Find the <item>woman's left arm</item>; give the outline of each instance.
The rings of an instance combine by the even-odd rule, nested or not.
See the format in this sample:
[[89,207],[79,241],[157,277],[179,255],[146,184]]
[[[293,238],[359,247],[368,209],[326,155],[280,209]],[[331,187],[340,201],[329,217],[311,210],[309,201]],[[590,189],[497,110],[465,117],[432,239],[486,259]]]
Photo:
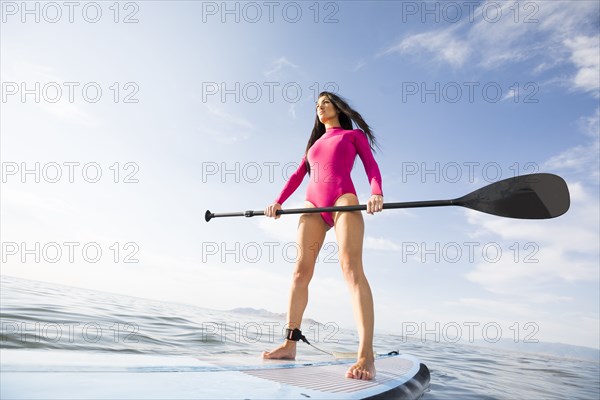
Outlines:
[[372,214],[375,212],[381,211],[383,206],[383,198],[381,174],[377,163],[374,158],[373,154],[366,135],[360,130],[356,130],[355,139],[355,146],[357,150],[357,153],[361,159],[367,175],[371,189],[371,196],[367,203],[367,213]]

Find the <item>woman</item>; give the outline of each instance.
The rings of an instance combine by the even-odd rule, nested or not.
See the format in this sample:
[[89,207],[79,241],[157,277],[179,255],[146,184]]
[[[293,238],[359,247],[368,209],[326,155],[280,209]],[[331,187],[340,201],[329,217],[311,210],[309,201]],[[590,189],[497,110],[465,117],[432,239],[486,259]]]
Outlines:
[[[375,139],[369,127],[360,114],[351,108],[346,101],[333,93],[321,92],[316,105],[317,116],[305,153],[298,168],[288,181],[277,199],[265,209],[265,216],[279,218],[276,212],[287,198],[298,188],[307,172],[311,176],[307,191],[305,207],[317,207],[355,205],[359,204],[350,174],[356,155],[360,156],[369,180],[372,195],[367,203],[367,214],[382,211],[383,203],[380,171],[373,157],[372,149]],[[362,250],[364,231],[364,221],[360,211],[349,212],[319,213],[302,214],[299,219],[298,232],[299,257],[296,263],[290,294],[288,312],[288,327],[285,343],[272,351],[263,353],[263,358],[276,359],[294,359],[296,354],[296,342],[302,337],[300,326],[308,300],[308,286],[313,274],[317,256],[328,230],[334,226],[339,250],[339,258],[343,274],[351,292],[354,312],[360,338],[357,361],[345,374],[349,378],[369,380],[375,377],[373,342],[374,318],[373,299],[369,284],[363,271]],[[353,121],[362,129],[353,129]]]

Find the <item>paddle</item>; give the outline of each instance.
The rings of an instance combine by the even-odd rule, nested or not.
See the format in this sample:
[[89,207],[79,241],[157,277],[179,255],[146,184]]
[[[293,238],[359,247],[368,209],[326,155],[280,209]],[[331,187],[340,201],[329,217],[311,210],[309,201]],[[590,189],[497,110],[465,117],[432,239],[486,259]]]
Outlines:
[[[431,207],[446,206],[459,206],[494,215],[513,218],[526,219],[545,219],[554,218],[566,213],[570,205],[570,198],[568,188],[565,181],[557,175],[545,173],[538,173],[508,178],[488,185],[459,198],[448,200],[418,201],[410,202],[384,203],[382,209]],[[366,205],[345,206],[277,210],[276,215],[287,214],[366,210]],[[252,216],[264,215],[264,211],[250,211],[231,213],[211,213],[208,209],[204,215],[207,222],[216,217]]]

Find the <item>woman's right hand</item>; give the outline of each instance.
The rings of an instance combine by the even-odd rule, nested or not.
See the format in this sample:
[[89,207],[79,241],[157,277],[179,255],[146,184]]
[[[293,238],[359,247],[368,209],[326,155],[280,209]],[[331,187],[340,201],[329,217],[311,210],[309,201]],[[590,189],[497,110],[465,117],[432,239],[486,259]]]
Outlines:
[[280,215],[276,215],[276,211],[281,209],[281,204],[277,203],[273,203],[266,208],[264,212],[265,216],[269,217],[273,217],[276,219],[280,218]]

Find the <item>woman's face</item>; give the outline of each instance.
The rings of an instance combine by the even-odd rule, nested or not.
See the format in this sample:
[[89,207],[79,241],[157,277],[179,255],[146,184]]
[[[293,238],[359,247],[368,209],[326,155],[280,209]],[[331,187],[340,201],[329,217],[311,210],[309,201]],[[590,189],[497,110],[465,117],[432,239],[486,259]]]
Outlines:
[[337,119],[338,112],[333,104],[327,96],[323,96],[318,99],[316,106],[317,115],[321,123],[325,124],[334,120]]

